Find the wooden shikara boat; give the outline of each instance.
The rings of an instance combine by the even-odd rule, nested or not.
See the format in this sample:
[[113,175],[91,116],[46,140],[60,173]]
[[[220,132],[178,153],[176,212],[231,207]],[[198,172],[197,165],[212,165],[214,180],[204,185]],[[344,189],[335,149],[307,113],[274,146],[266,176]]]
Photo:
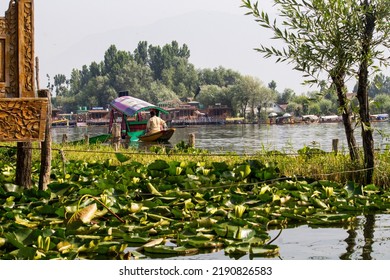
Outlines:
[[139,136],[139,140],[143,141],[144,142],[167,142],[171,137],[175,131],[175,128],[170,128],[168,129],[159,131],[159,132],[154,133],[150,134],[146,134]]
[[167,142],[171,137],[176,130],[171,128],[149,135],[145,135],[147,123],[150,116],[149,111],[154,110],[157,116],[168,115],[168,112],[162,108],[140,99],[129,96],[122,96],[117,98],[110,103],[110,120],[109,131],[111,132],[114,123],[121,123],[122,138],[130,137],[130,141],[158,142]]

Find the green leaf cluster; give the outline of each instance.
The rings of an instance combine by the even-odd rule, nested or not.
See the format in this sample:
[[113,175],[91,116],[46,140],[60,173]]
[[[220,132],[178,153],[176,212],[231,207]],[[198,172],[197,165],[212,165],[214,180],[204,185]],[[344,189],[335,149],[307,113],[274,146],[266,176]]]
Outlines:
[[65,164],[68,174],[64,177],[60,168],[53,167],[52,181],[47,192],[34,189],[26,190],[0,181],[0,254],[2,259],[134,259],[156,257],[182,256],[222,250],[233,259],[247,254],[252,258],[277,256],[280,248],[270,243],[269,230],[299,224],[306,224],[315,226],[350,225],[356,215],[367,212],[384,211],[390,207],[390,193],[381,191],[374,185],[362,187],[351,182],[346,185],[329,181],[301,180],[282,177],[276,163],[267,163],[252,159],[236,163],[196,161],[174,161],[156,160],[146,165],[133,161],[127,162],[123,160],[120,166],[107,162],[70,161]]

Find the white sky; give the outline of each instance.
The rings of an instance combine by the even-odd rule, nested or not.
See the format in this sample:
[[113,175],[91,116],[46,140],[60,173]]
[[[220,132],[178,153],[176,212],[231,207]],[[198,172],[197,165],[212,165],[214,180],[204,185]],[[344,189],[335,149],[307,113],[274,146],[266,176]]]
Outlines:
[[[252,49],[267,41],[270,36],[265,35],[252,17],[243,15],[248,11],[241,7],[241,0],[110,0],[35,0],[35,54],[39,57],[40,65],[40,71],[39,75],[41,87],[47,83],[46,75],[64,74],[69,78],[71,69],[75,68],[80,69],[82,65],[88,65],[93,61],[100,62],[103,58],[104,52],[108,47],[93,40],[92,36],[101,34],[105,36],[116,30],[130,27],[135,30],[144,28],[168,19],[172,19],[192,13],[216,12],[229,16],[235,16],[237,29],[235,35],[222,37],[217,40],[226,40],[226,45],[221,41],[222,48],[214,50],[214,54],[209,54],[212,48],[213,38],[202,37],[204,47],[188,45],[191,52],[190,62],[194,64],[196,68],[214,68],[220,66],[237,71],[244,75],[250,75],[258,78],[266,85],[272,80],[276,81],[278,90],[282,91],[286,88],[293,88],[297,94],[315,89],[304,88],[300,85],[303,80],[301,73],[291,70],[292,65],[280,64],[275,64],[273,60],[263,58],[261,54]],[[144,40],[141,36],[138,41],[125,49],[115,40],[109,43],[117,45],[118,49],[134,52],[138,42]],[[9,0],[0,0],[0,17],[8,7]],[[177,39],[171,34],[161,46]],[[259,0],[270,8],[273,1],[269,0]],[[82,57],[78,56],[83,52],[76,52],[83,47],[87,48]],[[234,37],[240,34],[240,42],[235,42]],[[164,34],[158,34],[160,42],[164,38]],[[157,43],[152,43],[153,38],[149,38],[147,42],[157,45]],[[181,44],[188,42],[176,40]],[[198,18],[200,23],[203,18]]]

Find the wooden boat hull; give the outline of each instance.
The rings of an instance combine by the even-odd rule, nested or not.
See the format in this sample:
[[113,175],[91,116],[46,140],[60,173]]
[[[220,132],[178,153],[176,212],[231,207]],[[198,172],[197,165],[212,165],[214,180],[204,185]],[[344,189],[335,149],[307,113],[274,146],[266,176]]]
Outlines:
[[166,142],[171,138],[174,133],[176,129],[174,128],[168,128],[170,129],[160,131],[152,134],[146,134],[139,137],[139,141],[140,140],[144,142]]

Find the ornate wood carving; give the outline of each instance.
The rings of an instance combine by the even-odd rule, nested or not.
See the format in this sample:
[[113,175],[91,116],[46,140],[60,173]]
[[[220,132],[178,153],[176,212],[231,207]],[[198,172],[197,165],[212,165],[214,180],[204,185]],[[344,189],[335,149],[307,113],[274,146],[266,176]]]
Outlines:
[[0,98],[2,98],[6,96],[6,22],[5,18],[0,18]]
[[18,5],[16,1],[10,1],[9,8],[5,13],[6,29],[6,69],[7,73],[6,84],[6,97],[19,97],[19,81],[18,58],[18,15],[17,11]]
[[18,15],[19,26],[18,27],[18,32],[19,60],[19,97],[35,97],[36,95],[35,91],[34,76],[34,47],[33,12],[33,5],[32,0],[19,0]]
[[45,125],[47,113],[48,101],[46,98],[2,98],[0,101],[0,141],[18,141],[22,142],[27,141],[43,141],[45,134]]
[[18,142],[40,141],[44,141],[48,102],[48,98],[36,98],[34,74],[34,47],[33,0],[10,0],[9,7],[5,14],[5,18],[0,18],[0,141],[20,141]]

